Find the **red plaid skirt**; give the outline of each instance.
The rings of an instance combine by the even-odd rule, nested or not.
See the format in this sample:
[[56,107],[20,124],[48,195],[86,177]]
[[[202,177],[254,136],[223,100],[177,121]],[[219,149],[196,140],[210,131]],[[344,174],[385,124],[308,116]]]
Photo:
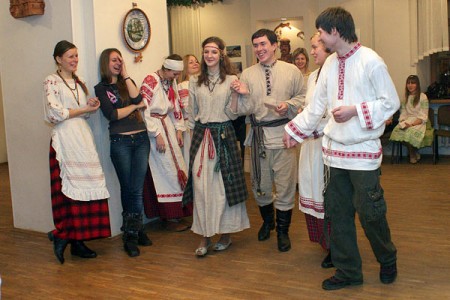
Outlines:
[[88,240],[107,237],[111,236],[108,202],[107,199],[91,201],[79,201],[73,200],[64,195],[61,190],[62,186],[61,181],[59,164],[56,158],[56,152],[50,144],[49,160],[50,164],[51,188],[51,195],[53,218],[56,229],[52,231],[55,236],[62,239],[77,240]]
[[144,210],[145,214],[148,218],[152,218],[159,217],[164,220],[173,219],[184,218],[182,217],[192,216],[193,210],[193,203],[191,202],[187,205],[183,207],[181,202],[172,202],[162,203],[158,202],[157,198],[157,194],[155,189],[153,180],[150,168],[148,168],[147,174],[145,179],[143,192]]
[[[328,251],[329,249],[328,243],[324,234],[324,219],[320,219],[305,213],[305,217],[309,236],[310,241],[319,243],[322,247],[324,249]],[[330,223],[328,223],[327,229],[329,238],[331,231]]]

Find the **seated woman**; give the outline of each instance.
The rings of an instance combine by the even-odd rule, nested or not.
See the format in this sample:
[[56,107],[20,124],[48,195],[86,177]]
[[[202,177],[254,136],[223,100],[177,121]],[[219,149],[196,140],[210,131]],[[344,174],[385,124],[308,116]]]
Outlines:
[[428,119],[428,111],[429,105],[427,97],[424,93],[421,93],[420,82],[418,76],[414,75],[409,75],[406,81],[405,94],[405,98],[402,102],[400,111],[399,124],[394,129],[390,138],[391,141],[405,142],[408,148],[410,159],[410,163],[415,164],[420,160],[420,155],[417,150],[422,147],[423,147],[426,128],[426,124]]

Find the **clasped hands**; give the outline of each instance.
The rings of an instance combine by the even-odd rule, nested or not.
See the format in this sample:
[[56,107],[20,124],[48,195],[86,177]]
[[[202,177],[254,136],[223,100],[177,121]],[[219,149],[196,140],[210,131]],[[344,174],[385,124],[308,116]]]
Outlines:
[[[246,83],[243,82],[239,80],[235,80],[231,83],[230,87],[232,91],[242,95],[249,95],[250,93],[249,89]],[[279,114],[279,115],[284,116],[287,114],[288,110],[288,105],[286,102],[282,102],[276,106],[273,110]]]

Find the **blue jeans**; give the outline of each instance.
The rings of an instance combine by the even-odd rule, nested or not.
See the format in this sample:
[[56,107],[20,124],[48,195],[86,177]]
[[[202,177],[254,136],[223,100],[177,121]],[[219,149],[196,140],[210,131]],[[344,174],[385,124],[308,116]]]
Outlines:
[[150,149],[150,144],[147,132],[143,131],[136,134],[126,135],[116,134],[110,136],[110,155],[120,183],[121,191],[121,200],[123,212],[130,213],[142,213],[143,207],[143,186],[148,167],[148,161]]

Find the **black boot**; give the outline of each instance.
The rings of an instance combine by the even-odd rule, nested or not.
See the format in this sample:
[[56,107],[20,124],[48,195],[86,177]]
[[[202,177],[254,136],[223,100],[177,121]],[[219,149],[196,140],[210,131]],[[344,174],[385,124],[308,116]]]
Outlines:
[[53,247],[54,253],[56,257],[61,264],[63,264],[65,260],[64,257],[64,252],[69,242],[68,240],[58,238],[53,235],[53,232],[49,231],[47,235],[48,235],[49,240],[53,242]]
[[327,256],[324,258],[321,264],[321,267],[324,268],[330,268],[334,267],[334,266],[332,262],[331,256],[331,252],[328,252]]
[[142,246],[150,246],[152,245],[152,241],[150,240],[145,232],[142,227],[138,232],[138,244]]
[[138,247],[139,231],[142,225],[141,215],[137,213],[130,213],[122,212],[123,220],[123,226],[122,228],[124,233],[122,237],[123,241],[124,249],[130,257],[135,257],[140,255],[140,251]]
[[258,241],[262,241],[266,240],[270,238],[270,231],[275,229],[274,212],[273,202],[271,204],[263,206],[259,206],[260,213],[262,217],[263,221],[263,223],[258,233]]
[[71,254],[83,258],[93,258],[97,257],[97,253],[86,246],[83,241],[76,240],[72,240],[74,241],[71,241]]
[[290,239],[288,234],[289,230],[289,227],[291,222],[292,210],[282,211],[277,209],[276,212],[277,232],[278,250],[282,252],[285,252],[290,250],[291,248],[291,244]]

